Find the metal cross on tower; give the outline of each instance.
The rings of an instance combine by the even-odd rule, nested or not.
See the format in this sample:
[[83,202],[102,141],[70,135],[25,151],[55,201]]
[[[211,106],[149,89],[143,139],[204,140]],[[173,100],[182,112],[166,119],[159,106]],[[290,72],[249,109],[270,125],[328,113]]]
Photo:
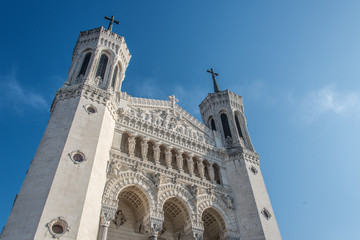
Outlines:
[[110,16],[112,17],[110,18],[106,16],[105,15],[105,19],[110,21],[108,28],[109,31],[112,31],[113,23],[119,24],[119,21],[116,21],[114,18],[114,16]]
[[214,91],[215,93],[220,92],[220,90],[216,80],[216,76],[218,76],[218,73],[215,73],[213,70],[213,68],[209,68],[211,69],[206,71],[212,74],[213,83],[214,87]]

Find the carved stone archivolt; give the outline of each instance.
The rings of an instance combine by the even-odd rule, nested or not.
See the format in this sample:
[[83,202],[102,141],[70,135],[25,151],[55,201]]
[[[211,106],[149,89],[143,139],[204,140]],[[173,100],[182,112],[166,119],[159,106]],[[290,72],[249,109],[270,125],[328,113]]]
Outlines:
[[[187,239],[202,239],[203,226],[202,221],[202,214],[208,208],[212,208],[216,210],[223,220],[226,232],[233,237],[238,237],[238,234],[233,209],[227,204],[226,200],[219,197],[215,194],[207,191],[201,190],[196,185],[188,186],[187,189],[179,182],[166,182],[159,172],[152,175],[126,170],[109,179],[106,185],[103,197],[103,208],[101,216],[101,224],[105,226],[112,220],[116,219],[117,212],[122,209],[118,209],[118,199],[123,189],[129,189],[129,186],[133,186],[138,189],[141,189],[142,195],[146,198],[143,202],[149,205],[144,208],[149,211],[143,219],[143,223],[139,224],[145,226],[145,230],[151,239],[155,239],[165,231],[162,226],[164,218],[164,213],[163,209],[169,199],[174,199],[170,201],[180,201],[188,215],[190,222],[190,230],[187,228]],[[121,219],[116,221],[123,224],[127,217],[121,213],[118,214]],[[139,226],[139,231],[142,229]]]

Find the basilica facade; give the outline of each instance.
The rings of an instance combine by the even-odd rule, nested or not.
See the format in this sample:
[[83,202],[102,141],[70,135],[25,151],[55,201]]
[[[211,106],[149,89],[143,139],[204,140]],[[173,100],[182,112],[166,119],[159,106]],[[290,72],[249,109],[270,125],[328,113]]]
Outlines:
[[75,47],[67,81],[57,92],[51,107],[51,116],[45,132],[1,236],[1,240],[59,239],[64,240],[104,240],[127,239],[135,240],[156,239],[176,240],[180,239],[211,240],[239,239],[244,240],[281,239],[276,220],[261,173],[259,156],[252,145],[247,128],[242,97],[228,90],[220,91],[216,83],[215,73],[211,70],[215,88],[200,104],[202,123],[192,116],[177,104],[176,96],[170,96],[168,101],[133,97],[122,91],[121,87],[131,56],[123,37],[112,31],[113,17],[109,28],[102,27],[81,32]]

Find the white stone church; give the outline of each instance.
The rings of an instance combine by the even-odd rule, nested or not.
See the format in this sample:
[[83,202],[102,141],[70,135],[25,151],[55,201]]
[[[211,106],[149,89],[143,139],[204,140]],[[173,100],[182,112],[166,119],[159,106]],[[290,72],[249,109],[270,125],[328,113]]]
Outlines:
[[113,17],[107,30],[103,27],[81,32],[75,47],[67,81],[57,92],[52,104],[50,120],[1,235],[0,240],[43,240],[48,239],[71,240],[114,240],[118,239],[141,240],[150,239],[183,240],[187,239],[202,240],[260,240],[264,239],[279,240],[281,236],[261,173],[259,155],[255,152],[247,130],[242,97],[228,90],[220,91],[216,83],[215,73],[211,70],[214,82],[214,93],[210,93],[199,105],[203,124],[179,106],[175,97],[170,95],[169,101],[133,97],[120,90],[131,56],[123,37],[112,32]]

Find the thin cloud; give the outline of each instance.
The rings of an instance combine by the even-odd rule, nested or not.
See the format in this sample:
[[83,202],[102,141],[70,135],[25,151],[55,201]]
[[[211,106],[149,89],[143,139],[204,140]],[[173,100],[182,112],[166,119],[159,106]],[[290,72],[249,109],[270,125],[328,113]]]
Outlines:
[[17,80],[14,72],[13,72],[5,76],[0,76],[0,106],[2,107],[7,106],[11,106],[20,111],[24,111],[24,107],[29,107],[40,110],[44,110],[48,109],[48,104],[42,95],[34,92],[21,86]]
[[341,91],[337,89],[335,85],[329,85],[319,90],[310,92],[302,99],[304,99],[300,106],[301,113],[304,114],[304,118],[309,122],[316,120],[325,114],[331,114],[340,116],[344,116],[352,112],[354,113],[358,113],[360,108],[360,100],[359,93],[355,92],[347,91]]
[[160,97],[158,96],[163,96],[164,94],[159,85],[154,78],[147,78],[141,82],[141,85],[137,86],[134,90],[134,95],[132,96],[136,97],[151,98],[157,99]]

